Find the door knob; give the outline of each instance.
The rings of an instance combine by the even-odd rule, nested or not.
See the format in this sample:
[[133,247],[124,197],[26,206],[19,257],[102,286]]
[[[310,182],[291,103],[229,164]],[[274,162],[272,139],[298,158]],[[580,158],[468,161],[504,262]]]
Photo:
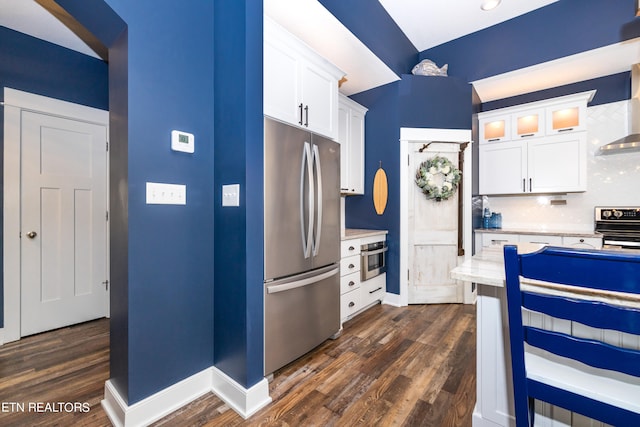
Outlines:
[[38,234],[34,231],[31,231],[27,233],[27,237],[29,237],[31,239],[35,238],[37,235]]

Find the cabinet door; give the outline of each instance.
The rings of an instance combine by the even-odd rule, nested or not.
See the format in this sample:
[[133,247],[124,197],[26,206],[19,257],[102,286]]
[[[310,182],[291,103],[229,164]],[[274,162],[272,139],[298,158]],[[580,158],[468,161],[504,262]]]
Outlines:
[[516,194],[524,192],[524,180],[526,176],[526,142],[518,141],[479,145],[479,190],[480,194]]
[[572,102],[562,103],[546,108],[546,131],[547,135],[551,135],[566,132],[570,132],[586,130],[586,102],[582,101],[580,102],[574,101]]
[[586,150],[586,132],[573,133],[554,136],[528,141],[528,169],[529,179],[527,190],[531,192],[575,192],[586,191],[586,167],[587,163]]
[[302,81],[303,125],[312,131],[333,139],[337,138],[337,112],[338,106],[337,99],[338,95],[337,80],[330,74],[310,63],[305,63],[302,69]]
[[512,114],[512,139],[526,139],[544,135],[545,129],[545,111],[543,108],[531,109]]
[[300,102],[301,97],[300,92],[299,72],[300,62],[295,51],[289,50],[284,46],[278,46],[266,40],[264,46],[264,114],[269,116],[298,126],[302,125]]
[[479,133],[480,143],[505,141],[511,139],[511,132],[510,128],[511,124],[511,116],[507,114],[502,115],[496,115],[479,118]]

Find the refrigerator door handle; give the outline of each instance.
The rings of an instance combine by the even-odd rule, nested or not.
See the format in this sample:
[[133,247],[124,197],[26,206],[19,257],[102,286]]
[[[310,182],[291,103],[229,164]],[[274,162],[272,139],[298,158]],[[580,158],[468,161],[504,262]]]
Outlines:
[[328,278],[335,275],[339,272],[339,267],[335,267],[330,266],[331,268],[330,270],[320,274],[309,277],[303,279],[281,284],[271,284],[266,287],[268,294],[272,294],[306,286],[310,284],[318,282]]
[[323,200],[322,176],[321,167],[320,156],[318,146],[314,144],[313,147],[313,158],[316,170],[316,181],[318,196],[317,220],[315,237],[313,241],[313,256],[318,255],[321,239],[322,230]]
[[[305,259],[310,257],[311,253],[312,245],[314,198],[313,177],[311,148],[309,143],[305,141],[302,155],[300,181],[300,212],[301,232],[303,252]],[[307,176],[307,180],[309,184],[307,194],[305,194],[305,171]],[[305,201],[308,209],[306,217],[305,216]],[[305,231],[305,222],[309,223],[308,224]]]

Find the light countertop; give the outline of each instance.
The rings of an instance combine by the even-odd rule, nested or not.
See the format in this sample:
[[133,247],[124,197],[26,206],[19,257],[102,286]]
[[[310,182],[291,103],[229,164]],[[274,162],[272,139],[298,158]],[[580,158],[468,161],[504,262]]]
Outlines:
[[474,230],[477,233],[489,233],[512,234],[541,235],[548,235],[572,237],[598,238],[602,238],[602,234],[586,230],[543,230],[537,229],[515,228],[486,229],[484,228],[478,228]]
[[[480,252],[453,269],[450,273],[453,279],[473,282],[483,286],[505,287],[505,277],[503,253],[503,248],[500,244],[484,248]],[[617,304],[629,307],[640,308],[640,294],[630,294],[606,291],[596,291],[592,289],[571,287],[569,292],[568,287],[563,285],[531,280],[523,280],[522,284],[524,289],[564,296],[577,297],[582,294],[610,303]],[[540,249],[545,245],[526,243],[517,244],[519,253],[529,253]]]
[[363,229],[349,229],[345,229],[345,235],[341,239],[343,240],[359,238],[374,236],[379,235],[384,235],[388,234],[388,230]]

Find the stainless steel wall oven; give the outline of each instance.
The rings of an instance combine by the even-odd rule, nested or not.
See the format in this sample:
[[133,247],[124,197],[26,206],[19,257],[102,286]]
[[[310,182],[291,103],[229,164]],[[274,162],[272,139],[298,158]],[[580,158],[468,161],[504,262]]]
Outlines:
[[370,279],[386,272],[387,271],[386,254],[388,249],[386,241],[380,241],[361,246],[361,280],[364,281]]

